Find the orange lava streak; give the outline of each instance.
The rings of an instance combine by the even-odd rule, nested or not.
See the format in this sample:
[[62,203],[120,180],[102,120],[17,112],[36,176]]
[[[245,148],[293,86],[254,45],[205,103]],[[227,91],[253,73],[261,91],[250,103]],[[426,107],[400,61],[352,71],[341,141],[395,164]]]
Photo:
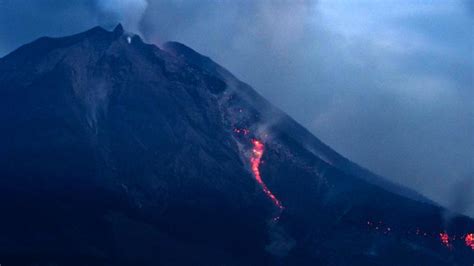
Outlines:
[[254,139],[252,141],[253,147],[252,151],[252,155],[250,159],[251,164],[251,168],[257,182],[259,183],[263,190],[266,195],[268,196],[275,206],[279,208],[280,210],[283,209],[283,205],[281,203],[275,196],[268,188],[262,180],[259,168],[264,150],[264,144],[258,140]]
[[470,233],[468,234],[467,234],[465,238],[465,242],[466,246],[470,247],[473,251],[474,249],[474,233]]

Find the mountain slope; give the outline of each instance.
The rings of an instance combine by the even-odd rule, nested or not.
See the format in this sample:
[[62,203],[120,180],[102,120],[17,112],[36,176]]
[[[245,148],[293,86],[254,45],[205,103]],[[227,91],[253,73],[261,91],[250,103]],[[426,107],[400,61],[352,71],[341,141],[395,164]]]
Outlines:
[[[98,27],[77,35],[61,38],[41,38],[0,59],[0,116],[2,120],[0,164],[1,207],[7,215],[0,223],[0,257],[3,261],[44,262],[108,265],[126,264],[135,265],[397,265],[462,265],[473,260],[473,252],[458,239],[474,228],[472,220],[461,216],[446,223],[443,210],[410,191],[391,184],[350,162],[332,150],[226,70],[207,58],[180,43],[168,43],[161,49],[125,32],[119,25],[112,33]],[[458,238],[449,249],[440,242],[439,234],[445,230]]]

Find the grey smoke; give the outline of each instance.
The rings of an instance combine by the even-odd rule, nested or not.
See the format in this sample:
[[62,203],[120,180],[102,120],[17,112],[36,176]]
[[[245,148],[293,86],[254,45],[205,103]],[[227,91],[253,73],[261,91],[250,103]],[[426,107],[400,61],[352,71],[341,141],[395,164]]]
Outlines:
[[282,227],[276,224],[270,223],[268,226],[269,243],[266,247],[265,250],[271,254],[277,257],[282,258],[287,256],[291,250],[295,247],[296,243],[285,231]]
[[452,200],[449,206],[453,211],[460,213],[474,213],[474,172],[470,175],[466,176],[452,186],[452,190],[453,196]]
[[[243,81],[247,82],[269,100],[295,118],[325,142],[350,159],[394,181],[413,188],[446,206],[451,206],[459,193],[453,191],[457,184],[465,179],[473,180],[474,166],[474,68],[473,3],[467,0],[451,1],[367,1],[253,0],[160,0],[138,1],[100,0],[68,1],[42,0],[1,0],[0,5],[0,56],[20,45],[43,35],[58,36],[75,33],[99,24],[109,28],[121,21],[127,30],[140,33],[147,41],[158,44],[170,40],[180,41],[209,56],[226,67]],[[472,215],[474,211],[472,207],[456,208]]]
[[134,33],[140,34],[141,32],[139,28],[141,22],[144,14],[148,6],[147,0],[98,0],[97,3],[100,18],[106,23],[114,22],[118,22],[123,23],[126,28],[130,31]]

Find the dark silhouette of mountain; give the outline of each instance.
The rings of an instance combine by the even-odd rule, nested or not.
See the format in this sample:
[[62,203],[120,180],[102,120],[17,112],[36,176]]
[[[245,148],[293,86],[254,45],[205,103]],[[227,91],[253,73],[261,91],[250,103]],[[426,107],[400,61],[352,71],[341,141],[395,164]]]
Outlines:
[[144,42],[137,36],[126,32],[119,26],[111,32],[98,27],[77,35],[61,38],[41,38],[0,59],[0,118],[2,122],[0,162],[0,264],[5,265],[472,265],[474,252],[464,241],[465,234],[474,229],[474,221],[464,216],[446,217],[446,211],[412,191],[389,182],[354,164],[328,147],[288,116],[273,106],[247,85],[210,59],[179,43],[166,43],[162,49]]

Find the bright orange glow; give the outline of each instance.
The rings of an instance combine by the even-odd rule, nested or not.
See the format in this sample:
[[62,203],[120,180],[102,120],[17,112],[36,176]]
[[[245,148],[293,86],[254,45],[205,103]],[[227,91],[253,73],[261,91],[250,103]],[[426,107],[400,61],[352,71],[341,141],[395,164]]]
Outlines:
[[474,249],[474,233],[470,233],[468,234],[467,234],[465,238],[465,242],[466,246],[470,247],[473,251]]
[[263,154],[264,150],[264,144],[260,141],[256,139],[252,139],[253,148],[252,151],[252,155],[250,159],[252,171],[256,180],[260,185],[267,196],[273,203],[273,204],[281,210],[283,209],[283,205],[281,203],[269,189],[263,181],[261,177],[260,171],[259,168]]
[[451,247],[449,236],[446,232],[439,234],[442,244],[446,246],[447,247]]

